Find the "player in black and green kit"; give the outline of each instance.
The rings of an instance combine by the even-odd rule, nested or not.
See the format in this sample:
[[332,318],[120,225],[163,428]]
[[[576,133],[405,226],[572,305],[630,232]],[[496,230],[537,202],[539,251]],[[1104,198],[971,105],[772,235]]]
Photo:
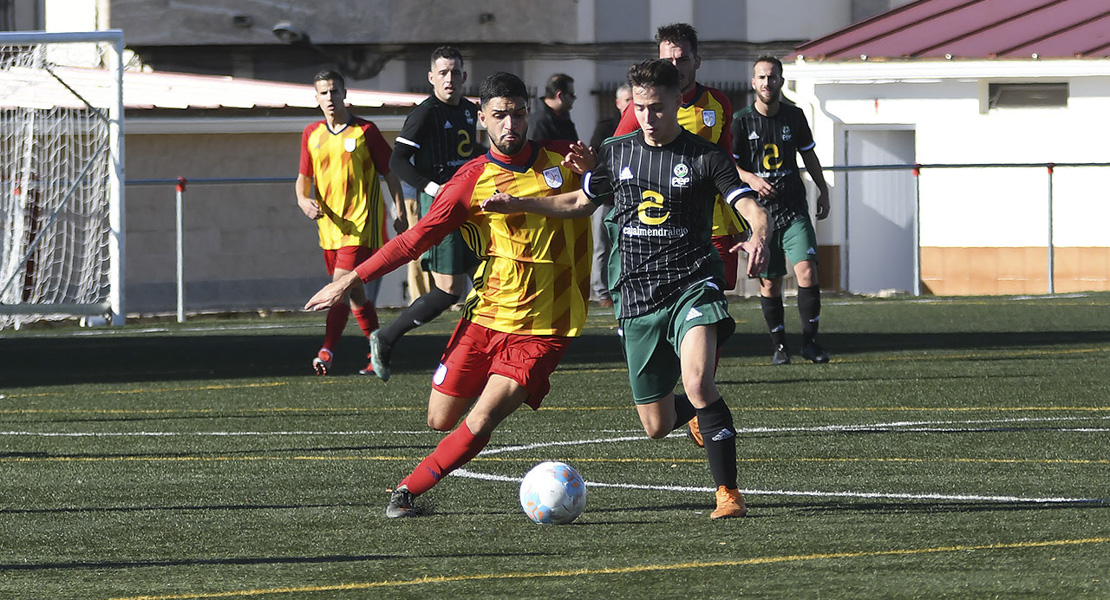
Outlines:
[[[697,415],[716,489],[716,508],[710,516],[714,519],[745,516],[746,508],[737,488],[735,430],[731,413],[714,382],[716,348],[736,329],[724,293],[724,268],[719,253],[711,241],[713,210],[717,193],[751,225],[751,238],[737,247],[749,253],[747,272],[754,276],[765,262],[768,215],[754,200],[756,194],[742,183],[728,154],[718,146],[683,129],[677,118],[681,98],[678,71],[669,61],[657,59],[633,65],[628,74],[640,131],[605,141],[593,166],[589,152],[567,155],[568,164],[578,160],[585,175],[580,193],[540,198],[516,198],[496,193],[482,208],[504,212],[529,211],[554,216],[583,216],[611,198],[615,207],[606,218],[614,249],[610,262],[610,288],[616,306],[634,401],[645,432],[652,438],[662,439]],[[681,378],[686,394],[675,395],[675,386]]]
[[[428,78],[435,92],[410,112],[395,142],[390,167],[403,180],[419,190],[419,215],[423,216],[430,207],[442,184],[446,183],[464,163],[486,152],[476,138],[477,107],[462,95],[466,77],[461,53],[455,47],[443,46],[433,50]],[[468,276],[478,264],[478,257],[464,242],[460,232],[452,232],[443,242],[429,250],[422,259],[422,267],[431,273],[433,288],[410,304],[393,323],[370,334],[371,365],[375,374],[385,382],[391,374],[390,355],[392,348],[405,333],[434,319],[456,303],[466,288]]]
[[821,307],[816,233],[810,219],[805,187],[798,170],[797,155],[801,154],[806,170],[819,189],[816,205],[816,219],[825,219],[829,213],[828,191],[814,147],[813,136],[803,112],[794,105],[781,102],[781,89],[783,85],[782,63],[773,56],[762,56],[755,61],[751,84],[756,93],[756,101],[737,115],[732,124],[733,153],[741,179],[760,195],[758,200],[771,214],[775,230],[770,242],[770,253],[767,268],[761,275],[761,307],[771,335],[773,349],[772,364],[788,364],[790,360],[785,334],[782,286],[788,258],[793,265],[798,287],[798,308],[802,323],[802,357],[815,363],[827,363],[830,357],[816,341]]

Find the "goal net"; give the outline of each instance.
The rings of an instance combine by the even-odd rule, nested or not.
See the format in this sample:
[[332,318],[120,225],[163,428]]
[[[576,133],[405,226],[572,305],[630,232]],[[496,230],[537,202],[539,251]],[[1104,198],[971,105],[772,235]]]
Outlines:
[[118,30],[84,33],[0,33],[0,329],[37,320],[72,316],[103,317],[120,324],[123,320],[122,263],[123,235],[122,154],[122,35]]

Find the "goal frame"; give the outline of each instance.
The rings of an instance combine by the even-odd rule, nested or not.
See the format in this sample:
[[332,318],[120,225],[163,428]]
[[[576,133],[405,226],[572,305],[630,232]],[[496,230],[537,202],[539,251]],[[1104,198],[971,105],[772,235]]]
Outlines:
[[122,29],[84,32],[0,32],[0,46],[85,43],[104,43],[106,50],[106,67],[111,74],[109,88],[110,103],[108,107],[108,222],[109,230],[108,241],[109,265],[107,302],[94,304],[20,304],[0,305],[0,315],[66,315],[90,317],[105,317],[113,325],[122,325],[125,321],[125,212],[124,177],[125,173],[123,76],[124,70],[124,38]]

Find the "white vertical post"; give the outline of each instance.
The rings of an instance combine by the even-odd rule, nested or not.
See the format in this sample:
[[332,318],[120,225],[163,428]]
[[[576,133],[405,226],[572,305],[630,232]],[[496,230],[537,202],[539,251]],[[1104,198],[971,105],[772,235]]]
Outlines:
[[185,238],[184,233],[184,194],[186,187],[186,179],[178,176],[178,182],[175,187],[176,193],[176,274],[177,296],[177,322],[182,323],[186,322],[185,307],[184,251]]
[[1053,194],[1053,187],[1054,163],[1050,163],[1046,165],[1048,174],[1047,208],[1047,293],[1051,295],[1055,293],[1054,280],[1054,243],[1053,220],[1054,199]]
[[913,264],[913,295],[917,297],[921,296],[921,256],[920,233],[921,206],[920,201],[920,176],[921,164],[915,164],[912,172],[915,180],[914,211],[913,236],[913,249],[914,253]]
[[109,111],[109,158],[110,162],[109,177],[109,302],[112,325],[122,325],[125,321],[125,198],[123,186],[125,179],[124,132],[123,128],[124,116],[123,64],[124,46],[123,32],[119,29],[101,33],[111,37],[112,46],[107,55],[107,68],[115,74],[111,79],[110,90],[112,101]]

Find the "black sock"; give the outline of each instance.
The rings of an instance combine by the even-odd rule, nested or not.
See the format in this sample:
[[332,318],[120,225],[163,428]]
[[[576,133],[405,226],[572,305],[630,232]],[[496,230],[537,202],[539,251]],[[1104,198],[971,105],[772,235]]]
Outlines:
[[782,296],[774,297],[768,297],[760,296],[760,301],[762,310],[772,341],[773,345],[776,349],[780,346],[785,346],[786,342],[786,337],[784,323],[784,309]]
[[459,296],[445,292],[434,287],[429,292],[419,297],[413,302],[390,324],[379,331],[379,339],[389,346],[395,345],[397,340],[409,331],[433,320],[458,301]]
[[803,344],[806,345],[814,343],[818,330],[821,306],[820,288],[817,284],[812,287],[798,287],[798,308],[801,319]]
[[731,413],[722,397],[707,406],[696,410],[711,472],[716,486],[725,486],[731,489],[737,489],[736,436]]
[[696,415],[696,410],[690,402],[688,398],[685,394],[675,394],[674,400],[677,417],[676,422],[672,430],[676,430],[690,421]]

